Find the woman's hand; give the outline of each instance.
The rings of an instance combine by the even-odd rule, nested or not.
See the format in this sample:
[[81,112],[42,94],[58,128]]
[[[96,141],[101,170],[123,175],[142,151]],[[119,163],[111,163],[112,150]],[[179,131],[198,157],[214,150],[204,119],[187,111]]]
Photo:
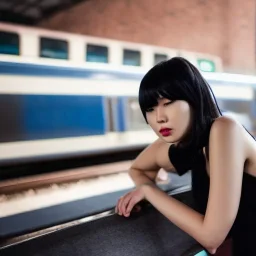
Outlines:
[[141,210],[141,206],[137,205],[137,204],[145,198],[143,191],[141,188],[141,187],[134,190],[119,198],[119,199],[115,208],[115,212],[119,214],[120,215],[125,215],[123,216],[128,217],[130,216],[130,212],[133,210],[137,212],[138,212]]

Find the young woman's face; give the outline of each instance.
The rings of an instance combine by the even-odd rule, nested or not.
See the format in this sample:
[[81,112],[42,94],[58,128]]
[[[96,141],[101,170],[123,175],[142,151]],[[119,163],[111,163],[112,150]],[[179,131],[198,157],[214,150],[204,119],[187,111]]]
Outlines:
[[177,143],[181,141],[187,134],[191,126],[192,120],[192,111],[191,107],[187,102],[182,100],[172,101],[168,99],[164,98],[160,98],[158,101],[158,105],[147,110],[146,116],[148,123],[157,135],[165,141],[169,143]]

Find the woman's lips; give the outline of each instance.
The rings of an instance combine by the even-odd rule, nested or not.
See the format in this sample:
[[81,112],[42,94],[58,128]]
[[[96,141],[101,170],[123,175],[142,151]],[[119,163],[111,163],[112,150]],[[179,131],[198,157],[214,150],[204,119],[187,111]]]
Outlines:
[[163,128],[165,129],[161,129],[159,132],[163,135],[161,136],[167,137],[165,136],[170,136],[172,133],[172,129],[167,128]]

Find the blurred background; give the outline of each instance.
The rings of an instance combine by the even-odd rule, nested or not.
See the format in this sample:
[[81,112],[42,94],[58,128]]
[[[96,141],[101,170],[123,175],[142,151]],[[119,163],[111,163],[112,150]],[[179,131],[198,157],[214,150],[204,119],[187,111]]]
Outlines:
[[[127,173],[133,159],[156,138],[143,119],[137,100],[139,84],[142,77],[155,64],[175,56],[181,56],[187,59],[197,67],[212,87],[220,107],[226,115],[230,115],[240,122],[254,135],[256,130],[256,116],[255,93],[256,88],[255,49],[255,0],[193,0],[189,1],[139,0],[0,0],[0,180],[0,217],[7,216],[126,189],[130,189],[134,186]],[[163,185],[168,185],[172,179],[161,169],[156,181]]]

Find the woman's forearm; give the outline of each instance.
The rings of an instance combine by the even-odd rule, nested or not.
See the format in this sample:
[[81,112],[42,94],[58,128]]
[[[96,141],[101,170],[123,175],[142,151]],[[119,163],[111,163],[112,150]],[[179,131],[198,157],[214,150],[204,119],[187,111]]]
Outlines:
[[131,178],[135,184],[137,188],[144,184],[150,184],[154,185],[156,184],[155,180],[157,175],[157,172],[152,172],[148,173],[148,172],[146,173],[142,171],[132,168],[131,170],[130,168],[129,174]]
[[215,234],[213,234],[207,230],[204,224],[204,216],[194,210],[183,203],[169,196],[165,193],[159,189],[151,186],[142,186],[142,189],[145,195],[145,199],[151,203],[154,207],[174,224],[194,238],[210,252],[215,252],[218,246],[215,246],[214,240]]

